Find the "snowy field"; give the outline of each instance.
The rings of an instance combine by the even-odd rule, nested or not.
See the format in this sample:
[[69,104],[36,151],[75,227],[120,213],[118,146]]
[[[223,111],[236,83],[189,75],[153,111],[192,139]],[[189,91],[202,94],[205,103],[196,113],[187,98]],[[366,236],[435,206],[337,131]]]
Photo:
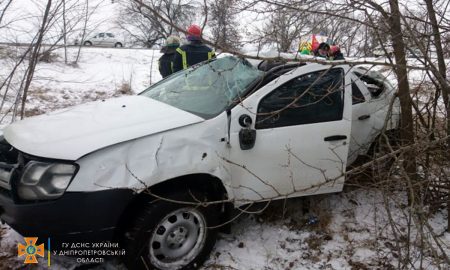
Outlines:
[[[302,212],[303,201],[299,199],[273,203],[264,214],[246,214],[241,216],[232,223],[232,234],[221,236],[203,269],[240,269],[245,270],[280,269],[396,269],[398,262],[397,245],[405,245],[411,241],[400,242],[396,241],[389,223],[387,208],[397,224],[397,231],[404,232],[403,239],[407,237],[406,233],[411,229],[409,239],[416,239],[418,235],[414,228],[408,228],[404,193],[398,193],[394,200],[387,200],[379,190],[365,188],[348,188],[341,194],[319,196],[311,198],[311,211],[307,215]],[[68,65],[64,63],[63,50],[57,50],[53,63],[39,63],[30,91],[27,108],[27,115],[34,115],[94,100],[129,94],[138,93],[161,78],[157,69],[157,60],[161,54],[157,51],[138,49],[83,48],[78,65]],[[21,259],[17,258],[17,243],[22,241],[22,237],[5,225],[0,225],[0,269],[25,269]],[[450,256],[450,234],[445,232],[447,213],[445,208],[431,214],[429,222],[433,233],[443,248],[443,252]],[[79,265],[72,258],[54,257],[51,269],[77,269]],[[125,269],[115,261],[109,261],[102,265],[93,265],[91,269]],[[421,265],[425,269],[437,269],[436,265],[431,265],[433,253],[422,262],[416,261],[415,268]],[[0,70],[0,76],[5,76],[13,63],[0,58],[0,66],[5,67]],[[74,60],[77,52],[75,47],[70,47],[68,53],[69,64]],[[48,269],[44,262],[32,269]],[[7,114],[9,104],[2,107],[2,116]],[[317,218],[317,224],[308,224],[311,217]],[[8,115],[0,124],[7,124],[10,119]],[[413,245],[411,251],[413,259],[417,251]],[[447,265],[440,265],[441,269],[449,269]],[[11,102],[15,96],[12,92],[9,97]]]
[[[64,55],[62,49],[55,51],[52,56],[54,62],[50,63],[40,62],[37,67],[31,87],[27,104],[27,115],[43,114],[42,113],[92,100],[102,99],[123,94],[139,93],[151,84],[161,79],[158,69],[158,59],[161,54],[154,50],[132,49],[96,48],[84,48],[76,65],[68,65],[64,63]],[[16,62],[2,58],[0,62],[0,66],[7,67],[0,70],[0,77],[6,77]],[[68,47],[68,63],[75,61],[77,53],[77,47]],[[24,47],[3,48],[4,54],[20,54]],[[5,105],[2,109],[2,116],[8,111],[9,107]],[[7,98],[11,101],[15,99],[14,93],[10,93]],[[15,83],[20,84],[19,78],[15,78]],[[19,70],[24,70],[25,66],[21,65]],[[9,122],[6,120],[1,122],[2,124]],[[0,49],[1,56],[2,48]]]

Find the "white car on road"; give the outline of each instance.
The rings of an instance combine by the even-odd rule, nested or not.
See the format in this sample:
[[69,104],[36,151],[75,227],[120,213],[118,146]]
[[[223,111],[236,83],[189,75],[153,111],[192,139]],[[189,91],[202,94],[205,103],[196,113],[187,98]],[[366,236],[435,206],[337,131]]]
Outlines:
[[[108,33],[104,32],[106,33],[99,33],[91,37],[90,37],[83,41],[83,45],[86,46],[94,46],[115,47],[123,47],[123,42],[118,39],[113,33]],[[78,45],[78,41],[75,41],[75,45]]]

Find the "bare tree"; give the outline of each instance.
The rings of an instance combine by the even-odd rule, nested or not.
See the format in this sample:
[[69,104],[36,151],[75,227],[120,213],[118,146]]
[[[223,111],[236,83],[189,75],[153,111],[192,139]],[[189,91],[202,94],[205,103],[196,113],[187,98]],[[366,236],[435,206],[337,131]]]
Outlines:
[[3,3],[3,0],[0,4],[1,9],[0,12],[0,28],[2,27],[1,23],[2,23],[4,16],[6,13],[6,12],[10,6],[13,0],[7,0],[9,1],[4,1]]
[[235,16],[233,8],[235,4],[235,0],[214,0],[209,7],[210,17],[211,18],[208,22],[211,27],[212,36],[212,40],[217,44],[219,44],[224,47],[228,47],[233,49],[237,49],[240,44],[240,35],[238,31],[238,25]]
[[21,110],[20,114],[22,119],[25,115],[25,106],[27,98],[28,91],[31,84],[38,59],[40,50],[42,45],[42,43],[49,19],[49,15],[52,4],[52,0],[48,0],[44,13],[41,26],[39,30],[36,42],[33,46],[34,46],[29,62],[29,64],[26,75],[25,84],[22,91],[22,101]]
[[298,42],[301,33],[305,26],[306,22],[305,18],[302,13],[300,13],[284,8],[277,8],[270,14],[270,19],[263,33],[265,37],[266,43],[271,43],[276,44],[279,51],[282,52],[287,52],[291,49],[294,42]]
[[173,26],[174,25],[178,25],[185,28],[195,19],[195,7],[193,2],[187,2],[179,0],[147,0],[141,2],[144,4],[153,7],[154,11],[159,13],[167,18],[169,24],[158,19],[153,12],[143,8],[137,1],[123,1],[120,18],[118,19],[118,23],[122,29],[126,31],[132,38],[135,42],[139,42],[148,46],[151,47],[171,35],[175,34],[179,34]]

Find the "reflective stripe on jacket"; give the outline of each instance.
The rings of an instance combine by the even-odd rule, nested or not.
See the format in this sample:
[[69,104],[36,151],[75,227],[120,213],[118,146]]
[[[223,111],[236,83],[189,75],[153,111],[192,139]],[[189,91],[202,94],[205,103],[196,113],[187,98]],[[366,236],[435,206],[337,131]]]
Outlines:
[[173,71],[176,72],[183,69],[187,69],[188,67],[204,61],[209,60],[215,57],[214,51],[210,48],[202,43],[193,43],[181,46],[182,47],[177,48],[174,58],[173,65]]

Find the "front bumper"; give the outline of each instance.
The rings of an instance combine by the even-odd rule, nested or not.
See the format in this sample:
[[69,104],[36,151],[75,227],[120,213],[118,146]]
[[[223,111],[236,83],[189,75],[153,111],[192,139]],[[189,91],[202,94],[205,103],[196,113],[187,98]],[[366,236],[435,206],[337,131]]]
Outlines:
[[129,189],[111,189],[109,190],[90,192],[66,192],[63,196],[56,200],[23,204],[17,204],[5,193],[0,192],[0,219],[5,222],[15,230],[25,237],[38,237],[43,240],[49,237],[52,239],[52,246],[56,249],[61,249],[60,244],[64,242],[67,243],[89,243],[109,241],[113,240],[116,227],[123,212],[133,197],[133,191]]

